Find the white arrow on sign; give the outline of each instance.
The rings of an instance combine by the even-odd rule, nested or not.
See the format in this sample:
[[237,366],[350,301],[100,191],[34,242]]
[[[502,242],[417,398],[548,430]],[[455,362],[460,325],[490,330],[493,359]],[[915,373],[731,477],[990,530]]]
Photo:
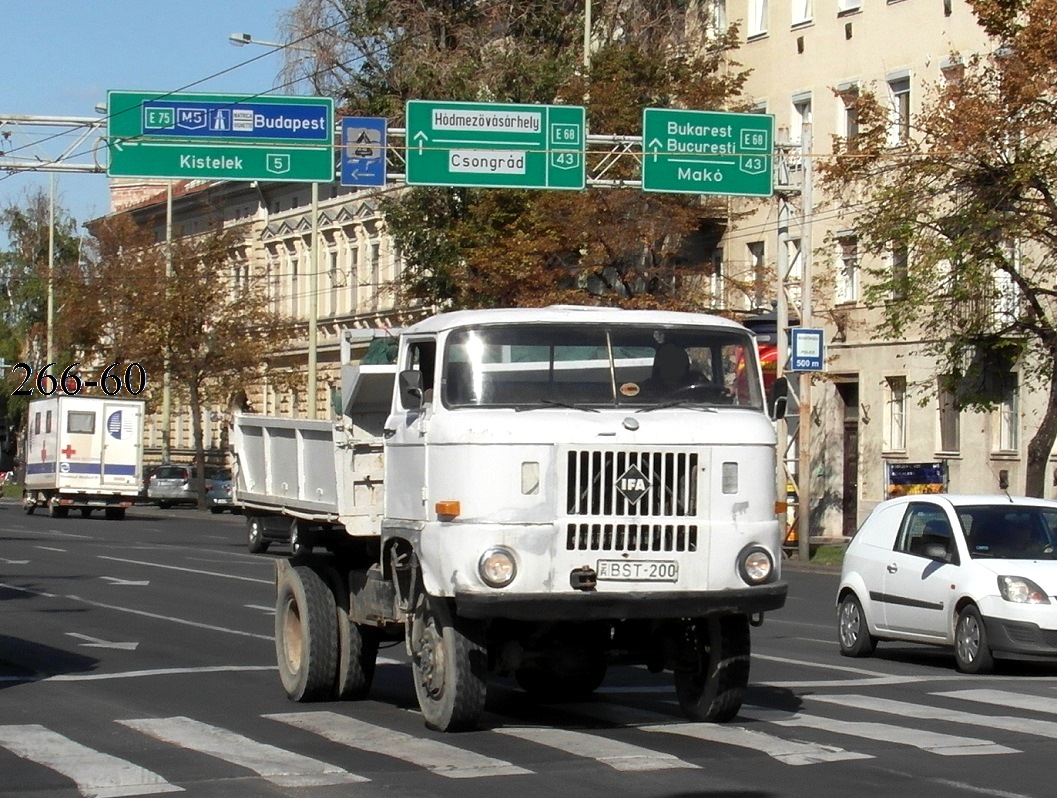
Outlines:
[[82,646],[87,647],[106,648],[132,651],[138,647],[138,642],[120,642],[108,641],[82,634],[68,631],[67,635],[87,642],[81,644]]
[[113,585],[132,586],[146,586],[150,584],[149,580],[128,580],[120,578],[108,576],[101,576],[100,578],[109,582]]
[[424,132],[420,131],[412,138],[417,141],[418,147],[418,154],[421,155],[423,154],[423,142],[428,140],[428,136]]

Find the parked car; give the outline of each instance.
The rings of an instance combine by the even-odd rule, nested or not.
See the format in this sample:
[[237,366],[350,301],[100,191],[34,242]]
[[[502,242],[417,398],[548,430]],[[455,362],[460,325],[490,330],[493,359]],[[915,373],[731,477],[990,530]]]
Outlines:
[[176,504],[197,504],[198,498],[194,489],[191,469],[186,466],[169,464],[158,467],[150,476],[147,488],[147,497],[149,501],[164,509]]
[[997,658],[1025,658],[1057,661],[1057,502],[1019,497],[938,494],[906,496],[881,502],[851,539],[845,554],[837,597],[837,631],[841,653],[855,658],[871,654],[878,641],[912,641],[953,647],[957,668],[965,673],[987,673]]
[[213,514],[218,514],[226,510],[236,513],[239,509],[232,501],[232,472],[228,467],[207,472],[205,483],[205,504]]

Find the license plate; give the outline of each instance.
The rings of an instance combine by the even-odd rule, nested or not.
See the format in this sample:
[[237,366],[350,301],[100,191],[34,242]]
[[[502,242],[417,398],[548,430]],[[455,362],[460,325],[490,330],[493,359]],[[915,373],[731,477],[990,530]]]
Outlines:
[[598,560],[596,570],[598,580],[625,581],[652,581],[673,582],[678,581],[678,562],[674,561],[608,560]]

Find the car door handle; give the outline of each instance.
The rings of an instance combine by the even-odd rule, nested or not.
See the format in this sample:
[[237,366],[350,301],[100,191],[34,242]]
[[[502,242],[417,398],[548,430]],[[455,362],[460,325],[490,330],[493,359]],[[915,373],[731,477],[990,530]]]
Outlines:
[[896,563],[892,563],[887,566],[887,571],[890,573],[895,573],[898,571],[898,567]]

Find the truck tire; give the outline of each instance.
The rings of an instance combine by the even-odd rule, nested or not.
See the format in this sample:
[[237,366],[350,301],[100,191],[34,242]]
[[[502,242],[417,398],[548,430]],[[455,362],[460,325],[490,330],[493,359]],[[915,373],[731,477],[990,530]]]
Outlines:
[[359,700],[367,697],[374,677],[379,643],[379,631],[374,627],[357,624],[349,618],[349,593],[345,577],[335,568],[328,568],[328,580],[335,598],[337,622],[337,637],[338,655],[337,676],[334,688],[334,697],[338,700]]
[[57,500],[53,500],[48,503],[48,514],[50,518],[64,518],[68,516],[68,507],[58,505]]
[[695,720],[710,722],[727,722],[736,716],[742,704],[748,683],[751,649],[748,616],[739,614],[695,619],[687,622],[682,643],[685,647],[683,663],[675,670],[675,686],[680,707],[685,715]]
[[324,578],[309,566],[304,564],[292,566],[281,560],[278,565],[275,628],[275,640],[278,668],[283,686],[291,700],[305,702],[329,699],[332,695],[337,669],[338,647],[334,596]]
[[306,556],[312,553],[313,547],[309,533],[305,530],[304,525],[299,520],[295,519],[291,522],[290,529],[290,543],[291,557],[296,558]]
[[269,546],[269,542],[264,538],[263,520],[258,516],[247,516],[246,520],[247,528],[247,545],[249,552],[254,554],[265,553]]
[[117,507],[109,507],[105,508],[104,517],[108,520],[118,520],[116,521],[124,520],[125,516],[125,508]]
[[446,600],[421,593],[413,615],[410,629],[412,666],[415,689],[426,726],[436,731],[457,732],[475,728],[483,711],[486,697],[487,654],[485,645],[484,625],[452,615]]

